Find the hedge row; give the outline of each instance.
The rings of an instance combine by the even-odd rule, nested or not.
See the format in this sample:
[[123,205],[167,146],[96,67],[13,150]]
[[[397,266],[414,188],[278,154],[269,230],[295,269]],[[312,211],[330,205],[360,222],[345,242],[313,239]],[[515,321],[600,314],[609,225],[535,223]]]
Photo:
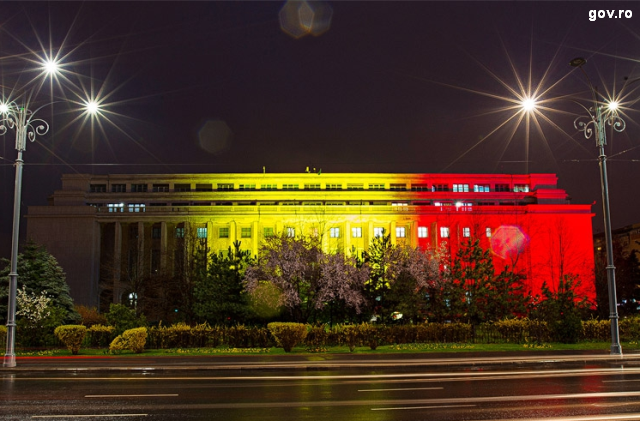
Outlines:
[[[510,319],[476,326],[462,323],[428,323],[416,325],[399,325],[383,326],[364,323],[357,325],[305,325],[278,323],[270,327],[261,327],[240,325],[229,327],[204,324],[192,326],[182,323],[169,326],[160,326],[148,328],[145,348],[151,349],[222,347],[237,348],[266,348],[284,345],[282,341],[290,332],[281,330],[290,324],[292,329],[305,331],[293,334],[297,344],[311,350],[319,351],[331,346],[347,346],[352,349],[357,346],[367,346],[373,349],[382,345],[417,343],[538,343],[558,341],[552,329],[543,321],[532,320],[526,319]],[[578,336],[581,341],[607,342],[611,336],[609,320],[590,320],[582,322]],[[106,348],[116,338],[115,330],[112,326],[94,325],[88,328],[81,347]],[[619,320],[620,340],[626,342],[640,340],[640,317],[623,319]],[[6,328],[0,325],[0,345],[6,341]]]

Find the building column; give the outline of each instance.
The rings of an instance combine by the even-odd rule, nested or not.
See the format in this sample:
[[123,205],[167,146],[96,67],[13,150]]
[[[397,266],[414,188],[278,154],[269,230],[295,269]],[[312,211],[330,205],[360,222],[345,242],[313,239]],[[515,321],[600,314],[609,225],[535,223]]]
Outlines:
[[160,240],[161,244],[160,257],[160,265],[161,273],[165,273],[167,266],[167,249],[168,251],[167,244],[168,240],[167,233],[167,225],[165,221],[161,221],[161,236]]
[[347,220],[344,225],[344,233],[343,250],[343,254],[345,255],[349,255],[351,244],[351,223]]
[[237,231],[237,224],[234,220],[229,223],[229,239],[230,245],[233,249],[233,244],[237,239],[238,238]]
[[395,220],[390,223],[390,234],[389,232],[391,243],[393,245],[397,244],[396,231],[396,227],[397,225]]
[[121,264],[122,256],[122,226],[120,222],[115,222],[114,233],[114,244],[112,264],[112,285],[113,303],[120,303]]
[[141,277],[144,273],[145,264],[145,247],[144,234],[145,236],[144,227],[144,222],[138,222],[138,231],[137,246],[138,254],[137,265],[138,263],[137,272],[137,276]]
[[251,238],[252,244],[251,251],[253,256],[257,256],[258,252],[259,238],[259,234],[258,230],[259,228],[258,223],[259,222],[256,221],[252,222],[252,240]]

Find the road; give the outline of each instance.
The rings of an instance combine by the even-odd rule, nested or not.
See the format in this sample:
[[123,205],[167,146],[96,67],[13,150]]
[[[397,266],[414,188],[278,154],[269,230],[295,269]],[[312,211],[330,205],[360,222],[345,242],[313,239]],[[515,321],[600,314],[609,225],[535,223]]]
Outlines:
[[525,369],[467,367],[463,369],[435,370],[424,368],[348,368],[329,370],[182,370],[170,371],[136,370],[111,372],[103,371],[33,371],[0,373],[2,378],[0,420],[78,420],[83,419],[112,420],[333,420],[366,421],[419,420],[482,420],[543,419],[568,421],[589,420],[640,420],[640,367],[600,367]]

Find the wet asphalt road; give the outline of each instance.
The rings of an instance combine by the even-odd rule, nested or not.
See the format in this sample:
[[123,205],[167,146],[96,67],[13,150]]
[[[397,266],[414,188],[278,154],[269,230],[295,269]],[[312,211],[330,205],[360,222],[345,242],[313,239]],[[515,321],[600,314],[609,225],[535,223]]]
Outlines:
[[569,421],[598,420],[640,420],[640,366],[602,363],[590,365],[551,364],[531,366],[429,367],[425,366],[344,367],[295,370],[272,368],[268,369],[160,370],[52,370],[0,371],[1,385],[0,420],[79,420],[84,419],[107,420],[347,420],[351,421],[468,420],[544,419]]

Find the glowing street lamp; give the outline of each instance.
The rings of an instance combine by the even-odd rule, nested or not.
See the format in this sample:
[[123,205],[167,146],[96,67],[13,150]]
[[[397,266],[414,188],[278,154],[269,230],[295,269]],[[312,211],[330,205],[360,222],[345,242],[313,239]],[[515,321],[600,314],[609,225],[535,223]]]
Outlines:
[[[54,103],[48,103],[32,111],[29,107],[29,101],[32,97],[24,94],[21,99],[0,103],[0,135],[5,135],[9,129],[15,131],[15,148],[17,152],[17,157],[15,161],[15,179],[11,260],[9,278],[8,312],[7,321],[6,351],[3,367],[16,367],[16,361],[15,355],[16,307],[17,279],[18,277],[17,268],[22,181],[23,163],[22,154],[26,149],[27,141],[34,142],[37,137],[45,135],[49,130],[49,125],[45,120],[35,117],[41,109]],[[59,70],[59,63],[53,60],[48,60],[42,65],[47,75],[55,76]],[[97,102],[90,101],[85,104],[86,113],[97,113],[99,110]]]
[[587,139],[591,138],[595,130],[595,138],[596,146],[599,150],[599,161],[604,221],[607,264],[606,268],[608,289],[611,331],[611,355],[622,355],[619,334],[614,262],[613,255],[612,238],[606,160],[604,147],[606,143],[606,124],[621,133],[627,125],[617,112],[619,104],[615,101],[604,103],[598,100],[598,91],[592,84],[587,74],[582,67],[587,60],[581,57],[571,60],[570,65],[580,69],[586,78],[593,96],[593,106],[589,108],[584,107],[587,112],[587,116],[580,116],[574,122],[575,128],[583,132]]

